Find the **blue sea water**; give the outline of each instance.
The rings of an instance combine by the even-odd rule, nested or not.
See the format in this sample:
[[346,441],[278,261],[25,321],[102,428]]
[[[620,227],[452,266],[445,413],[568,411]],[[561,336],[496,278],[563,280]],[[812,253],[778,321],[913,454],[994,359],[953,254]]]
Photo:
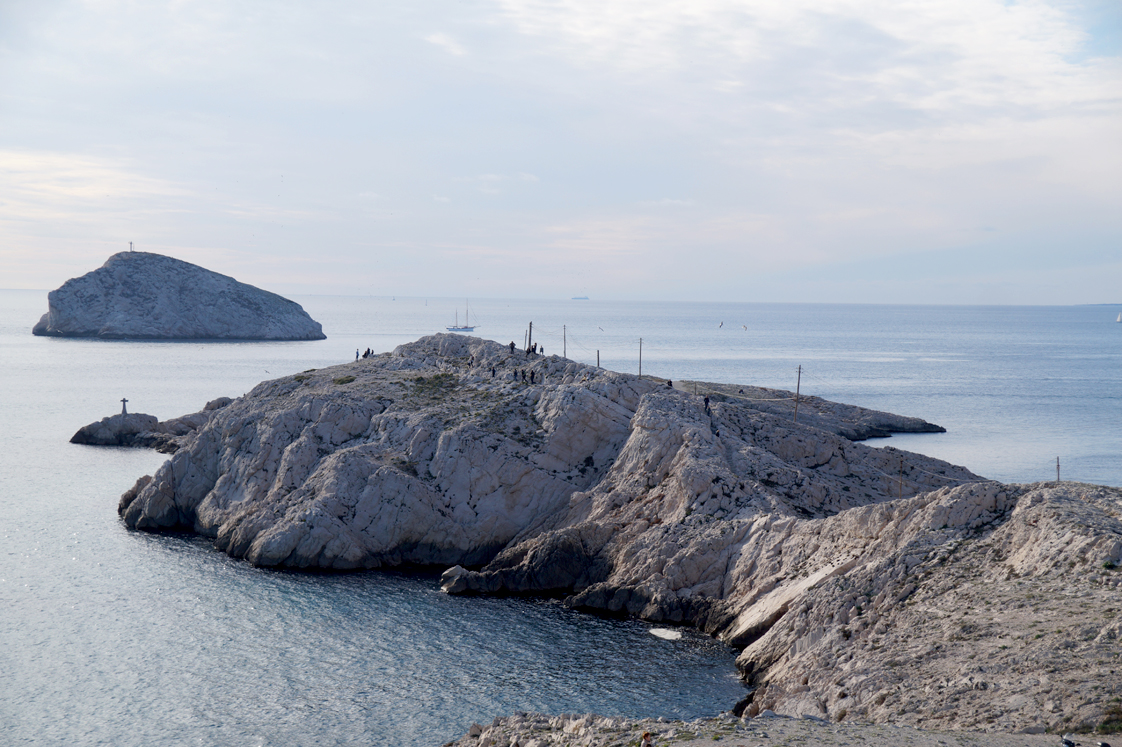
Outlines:
[[[438,745],[495,716],[519,710],[692,717],[726,710],[743,692],[733,669],[734,651],[689,630],[680,642],[657,639],[642,622],[607,620],[568,611],[554,601],[449,597],[438,592],[435,575],[421,573],[297,574],[259,570],[214,551],[204,539],[128,532],[116,517],[117,496],[166,457],[149,451],[75,446],[67,442],[77,427],[117,411],[124,396],[131,410],[166,418],[198,410],[210,398],[240,395],[262,380],[353,360],[356,348],[383,351],[449,325],[462,299],[297,297],[324,327],[328,340],[302,343],[175,343],[63,340],[32,337],[30,328],[46,308],[45,292],[3,291],[0,295],[0,693],[0,743],[59,745],[371,744]],[[1114,322],[1120,307],[953,307],[745,304],[647,304],[576,301],[472,300],[477,335],[522,345],[529,323],[546,352],[633,373],[649,375],[794,389],[800,365],[803,393],[928,419],[946,427],[949,433],[894,437],[883,442],[963,464],[981,475],[1005,481],[1053,480],[1058,456],[1063,478],[1122,486],[1122,325]]]

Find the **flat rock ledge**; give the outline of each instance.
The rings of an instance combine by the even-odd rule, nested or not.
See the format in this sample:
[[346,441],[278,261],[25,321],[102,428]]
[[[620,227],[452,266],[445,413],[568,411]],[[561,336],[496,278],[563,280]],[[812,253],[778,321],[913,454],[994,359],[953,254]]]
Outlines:
[[[533,713],[521,713],[497,719],[487,725],[473,724],[466,735],[442,747],[637,747],[644,733],[649,732],[656,747],[709,747],[717,742],[724,747],[761,747],[767,745],[851,745],[855,747],[1010,747],[1057,747],[1059,740],[1057,736],[1032,733],[1013,734],[928,731],[883,724],[831,723],[816,718],[787,718],[769,712],[757,718],[737,718],[728,714],[689,721],[601,717],[593,714],[551,716]],[[1080,738],[1083,744],[1095,744],[1095,740]]]
[[161,422],[155,416],[139,413],[129,413],[110,416],[82,427],[70,438],[70,443],[86,445],[136,447],[151,448],[164,453],[175,453],[184,442],[186,437],[205,425],[216,411],[234,401],[226,396],[208,402],[202,411]]
[[204,340],[325,340],[321,325],[313,320],[298,303],[190,263],[162,255],[143,252],[123,252],[111,256],[101,268],[68,281],[48,295],[48,311],[33,328],[32,334],[46,336],[113,339]]
[[144,476],[120,498],[119,512],[127,526],[152,531],[192,531],[213,538],[217,548],[261,566],[342,570],[410,564],[447,567],[441,586],[448,593],[557,595],[573,608],[700,628],[741,651],[736,664],[751,692],[737,714],[777,713],[843,723],[848,720],[1011,733],[1026,729],[1096,728],[1122,720],[1121,681],[1122,490],[1072,483],[1002,485],[931,457],[861,444],[859,423],[885,420],[859,408],[815,403],[813,423],[754,398],[711,393],[707,410],[701,394],[555,357],[530,357],[492,342],[455,335],[435,335],[372,358],[268,381],[216,413],[152,476]]

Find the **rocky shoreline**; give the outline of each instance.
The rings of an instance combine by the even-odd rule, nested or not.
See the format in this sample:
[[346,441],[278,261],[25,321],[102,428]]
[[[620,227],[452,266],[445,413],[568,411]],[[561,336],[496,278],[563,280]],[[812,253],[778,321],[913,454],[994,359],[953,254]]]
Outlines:
[[1115,721],[1121,676],[1122,490],[1070,483],[1003,486],[937,459],[857,442],[890,430],[938,430],[923,421],[807,398],[795,423],[793,403],[771,390],[712,385],[680,387],[551,357],[530,356],[486,340],[437,334],[373,358],[269,381],[212,414],[155,475],[142,477],[120,500],[119,511],[127,526],[150,531],[191,531],[213,538],[217,548],[259,566],[343,570],[414,564],[446,567],[441,586],[449,593],[555,595],[576,609],[697,627],[742,650],[736,664],[752,693],[737,711],[750,717],[766,711],[839,723],[854,721],[1008,733],[1029,729],[1092,728]]
[[[783,717],[769,712],[754,719],[738,718],[729,714],[689,721],[613,718],[591,714],[550,716],[532,713],[522,713],[496,719],[488,725],[474,724],[464,736],[442,747],[637,747],[644,733],[650,733],[654,747],[708,747],[718,742],[725,747],[802,747],[811,746],[890,747],[1036,747],[1059,747],[1060,737],[1035,733],[1003,734],[954,731],[928,731],[883,724],[831,723],[821,719]],[[1094,745],[1100,740],[1090,737],[1075,738],[1084,745]]]

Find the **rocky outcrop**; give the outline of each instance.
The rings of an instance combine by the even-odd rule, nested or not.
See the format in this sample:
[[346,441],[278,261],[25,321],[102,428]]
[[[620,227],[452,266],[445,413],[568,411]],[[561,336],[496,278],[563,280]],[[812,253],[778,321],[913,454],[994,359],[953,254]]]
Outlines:
[[1122,550],[1122,500],[1118,490],[1071,484],[1005,486],[933,458],[852,441],[881,416],[828,402],[813,406],[814,425],[739,397],[711,394],[708,412],[699,394],[557,358],[530,358],[488,341],[438,334],[373,358],[263,383],[216,414],[153,476],[143,478],[120,499],[119,512],[128,526],[149,530],[186,529],[210,536],[221,550],[266,567],[353,569],[409,563],[450,566],[441,584],[450,593],[552,594],[576,608],[696,626],[744,650],[737,663],[754,692],[742,708],[836,720],[854,718],[943,727],[1015,730],[1094,722],[1109,717],[1101,682],[1113,679],[1120,660],[1116,606]]
[[[374,358],[263,383],[219,413],[142,490],[122,501],[121,513],[128,525],[143,529],[188,528],[213,537],[223,550],[257,564],[344,569],[409,563],[477,565],[488,561],[513,542],[574,523],[600,503],[657,501],[645,512],[674,524],[695,512],[725,517],[737,512],[819,516],[907,491],[978,479],[964,469],[907,453],[902,480],[896,453],[874,450],[832,434],[729,403],[715,403],[712,417],[704,412],[700,398],[649,381],[552,357],[529,359],[493,342],[441,334]],[[601,526],[575,538],[600,548],[616,531]],[[533,373],[535,384],[524,382],[518,372]],[[589,579],[603,574],[592,564]]]
[[1057,736],[1032,733],[1007,734],[958,732],[951,734],[849,722],[831,723],[815,717],[788,718],[767,711],[755,718],[737,718],[727,713],[714,717],[683,721],[661,718],[635,719],[584,714],[551,715],[528,713],[496,718],[486,725],[474,723],[463,737],[443,747],[634,747],[640,743],[643,734],[649,732],[655,745],[662,747],[710,747],[718,742],[724,747],[760,747],[764,745],[856,745],[862,747],[944,747],[950,743],[959,747],[1054,747],[1060,742]]
[[208,421],[213,413],[232,402],[227,396],[208,402],[202,411],[161,422],[154,416],[140,413],[120,414],[104,418],[79,429],[69,441],[75,444],[106,446],[119,446],[152,448],[163,453],[175,453],[187,437]]
[[132,446],[140,434],[153,431],[159,426],[158,417],[140,413],[130,413],[111,416],[82,427],[70,438],[70,443],[88,445],[113,446]]
[[807,425],[831,431],[855,441],[888,437],[893,433],[944,433],[946,428],[919,419],[830,401],[817,397],[797,394],[789,391],[743,385],[718,384],[686,381],[679,384],[685,390],[708,396],[715,400],[737,402],[753,409],[771,413],[785,418],[789,417]]
[[101,268],[68,281],[48,295],[49,310],[32,329],[35,335],[116,339],[324,340],[321,325],[310,318],[300,305],[282,297],[190,263],[161,255],[142,252],[124,252],[112,255]]

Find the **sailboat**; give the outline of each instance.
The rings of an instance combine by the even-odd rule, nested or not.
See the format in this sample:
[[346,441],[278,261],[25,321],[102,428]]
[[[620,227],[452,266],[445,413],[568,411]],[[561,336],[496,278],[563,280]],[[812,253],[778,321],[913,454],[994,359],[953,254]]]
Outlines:
[[1118,317],[1115,322],[1122,323],[1122,313],[1119,313]]
[[474,332],[475,326],[471,325],[469,319],[469,310],[467,302],[465,300],[465,321],[463,325],[460,325],[458,319],[458,309],[456,312],[456,319],[454,325],[445,328],[450,332]]

